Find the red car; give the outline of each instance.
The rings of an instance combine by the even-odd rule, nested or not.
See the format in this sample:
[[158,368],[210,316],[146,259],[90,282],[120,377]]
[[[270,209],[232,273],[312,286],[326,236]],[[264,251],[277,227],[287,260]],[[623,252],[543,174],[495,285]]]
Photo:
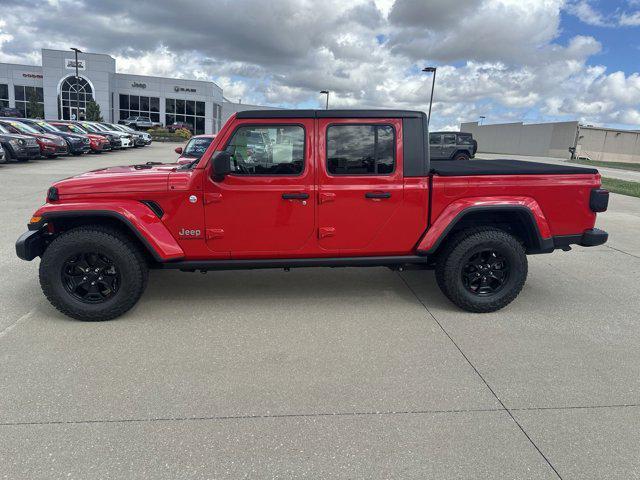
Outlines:
[[46,297],[61,312],[80,320],[106,320],[119,316],[134,306],[146,286],[149,268],[191,271],[291,267],[384,266],[394,269],[435,269],[435,278],[445,296],[462,309],[473,312],[490,312],[505,307],[517,297],[527,278],[527,254],[549,253],[557,249],[569,250],[571,245],[592,246],[607,242],[607,233],[594,227],[597,213],[607,210],[609,192],[601,188],[600,174],[595,169],[510,160],[430,161],[426,117],[422,112],[387,110],[272,110],[240,112],[230,118],[199,160],[183,165],[150,163],[101,169],[57,182],[48,190],[46,204],[37,209],[16,245],[17,256],[28,261],[40,255],[40,283]]
[[88,132],[78,125],[71,123],[53,121],[49,121],[50,124],[63,131],[87,136],[90,141],[90,148],[93,153],[99,153],[111,150],[111,145],[109,141],[106,137]]
[[36,139],[40,149],[40,155],[44,157],[53,158],[61,155],[65,155],[69,154],[67,142],[61,137],[53,134],[46,133],[42,133],[27,124],[14,120],[4,120],[0,119],[0,124],[13,133],[31,136]]

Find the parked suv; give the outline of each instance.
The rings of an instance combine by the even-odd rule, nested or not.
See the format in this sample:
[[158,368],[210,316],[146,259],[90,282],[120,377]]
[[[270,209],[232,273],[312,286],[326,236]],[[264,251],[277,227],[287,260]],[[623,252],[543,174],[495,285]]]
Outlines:
[[118,121],[119,124],[128,126],[135,129],[149,129],[155,127],[161,126],[161,124],[157,122],[152,122],[151,118],[147,116],[131,116],[126,119]]
[[457,132],[433,132],[429,134],[430,158],[433,160],[468,160],[474,157],[477,150],[477,143],[473,138],[471,133]]
[[27,135],[15,134],[1,124],[0,125],[0,144],[2,145],[5,152],[5,161],[27,161],[31,159],[39,158],[40,154],[40,148],[35,138]]
[[37,130],[41,133],[46,133],[55,135],[63,138],[66,142],[70,153],[77,156],[90,151],[90,141],[87,136],[63,131],[43,120],[25,119],[20,119],[21,122]]
[[9,117],[22,118],[23,116],[22,112],[19,110],[15,108],[11,107],[1,107],[0,110],[0,117]]

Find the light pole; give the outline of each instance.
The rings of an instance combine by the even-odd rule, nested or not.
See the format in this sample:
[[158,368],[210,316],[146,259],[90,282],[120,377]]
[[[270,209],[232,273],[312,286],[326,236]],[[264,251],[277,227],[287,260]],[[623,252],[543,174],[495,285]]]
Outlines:
[[325,109],[328,110],[329,102],[329,91],[327,90],[323,90],[318,93],[325,94],[326,94],[326,105]]
[[431,113],[433,98],[435,84],[436,72],[436,67],[426,67],[422,69],[422,72],[430,73],[434,74],[432,76],[432,82],[430,100],[428,114],[427,123],[427,127],[429,127],[430,121]]
[[75,47],[71,47],[71,50],[75,52],[75,70],[76,74],[75,77],[76,99],[76,120],[80,120],[79,101],[79,74],[78,57],[78,53],[82,53],[82,51]]
[[479,117],[480,121],[479,124],[482,125],[484,120],[486,117],[482,115],[480,116]]

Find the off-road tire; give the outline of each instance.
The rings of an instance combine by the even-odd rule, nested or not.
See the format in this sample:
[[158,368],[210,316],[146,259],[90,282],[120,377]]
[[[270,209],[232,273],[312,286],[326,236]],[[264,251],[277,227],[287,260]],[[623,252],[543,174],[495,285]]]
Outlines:
[[[92,225],[74,228],[61,234],[53,240],[42,256],[39,271],[40,284],[44,294],[53,306],[62,313],[74,319],[85,321],[105,321],[121,316],[135,305],[145,289],[148,278],[148,266],[144,256],[137,245],[125,235],[114,229],[98,225]],[[61,272],[67,259],[75,254],[86,251],[97,252],[106,256],[112,260],[120,275],[120,286],[113,296],[100,303],[86,303],[76,298],[66,290],[63,284]]]
[[458,161],[465,161],[470,159],[470,156],[466,153],[456,153],[454,156],[453,160]]
[[[438,255],[435,272],[437,283],[443,293],[452,303],[469,312],[483,313],[496,311],[505,307],[517,297],[525,283],[528,271],[528,263],[523,246],[515,237],[504,231],[493,227],[475,227],[460,232],[454,235]],[[494,249],[500,252],[506,259],[509,265],[509,275],[502,288],[493,294],[482,296],[473,293],[467,289],[463,283],[462,272],[466,262],[475,250],[486,248]]]

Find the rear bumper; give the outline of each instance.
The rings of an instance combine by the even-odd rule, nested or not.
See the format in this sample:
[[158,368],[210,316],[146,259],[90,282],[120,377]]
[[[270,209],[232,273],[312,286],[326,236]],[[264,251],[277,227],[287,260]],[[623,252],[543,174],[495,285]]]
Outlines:
[[595,228],[586,230],[582,234],[574,235],[557,236],[553,237],[553,241],[555,249],[565,249],[573,245],[579,245],[585,247],[597,246],[606,243],[608,239],[608,233],[600,229]]
[[29,261],[33,260],[36,256],[40,256],[44,252],[45,244],[44,231],[41,229],[37,230],[31,230],[24,233],[17,239],[15,247],[17,256],[23,260]]

